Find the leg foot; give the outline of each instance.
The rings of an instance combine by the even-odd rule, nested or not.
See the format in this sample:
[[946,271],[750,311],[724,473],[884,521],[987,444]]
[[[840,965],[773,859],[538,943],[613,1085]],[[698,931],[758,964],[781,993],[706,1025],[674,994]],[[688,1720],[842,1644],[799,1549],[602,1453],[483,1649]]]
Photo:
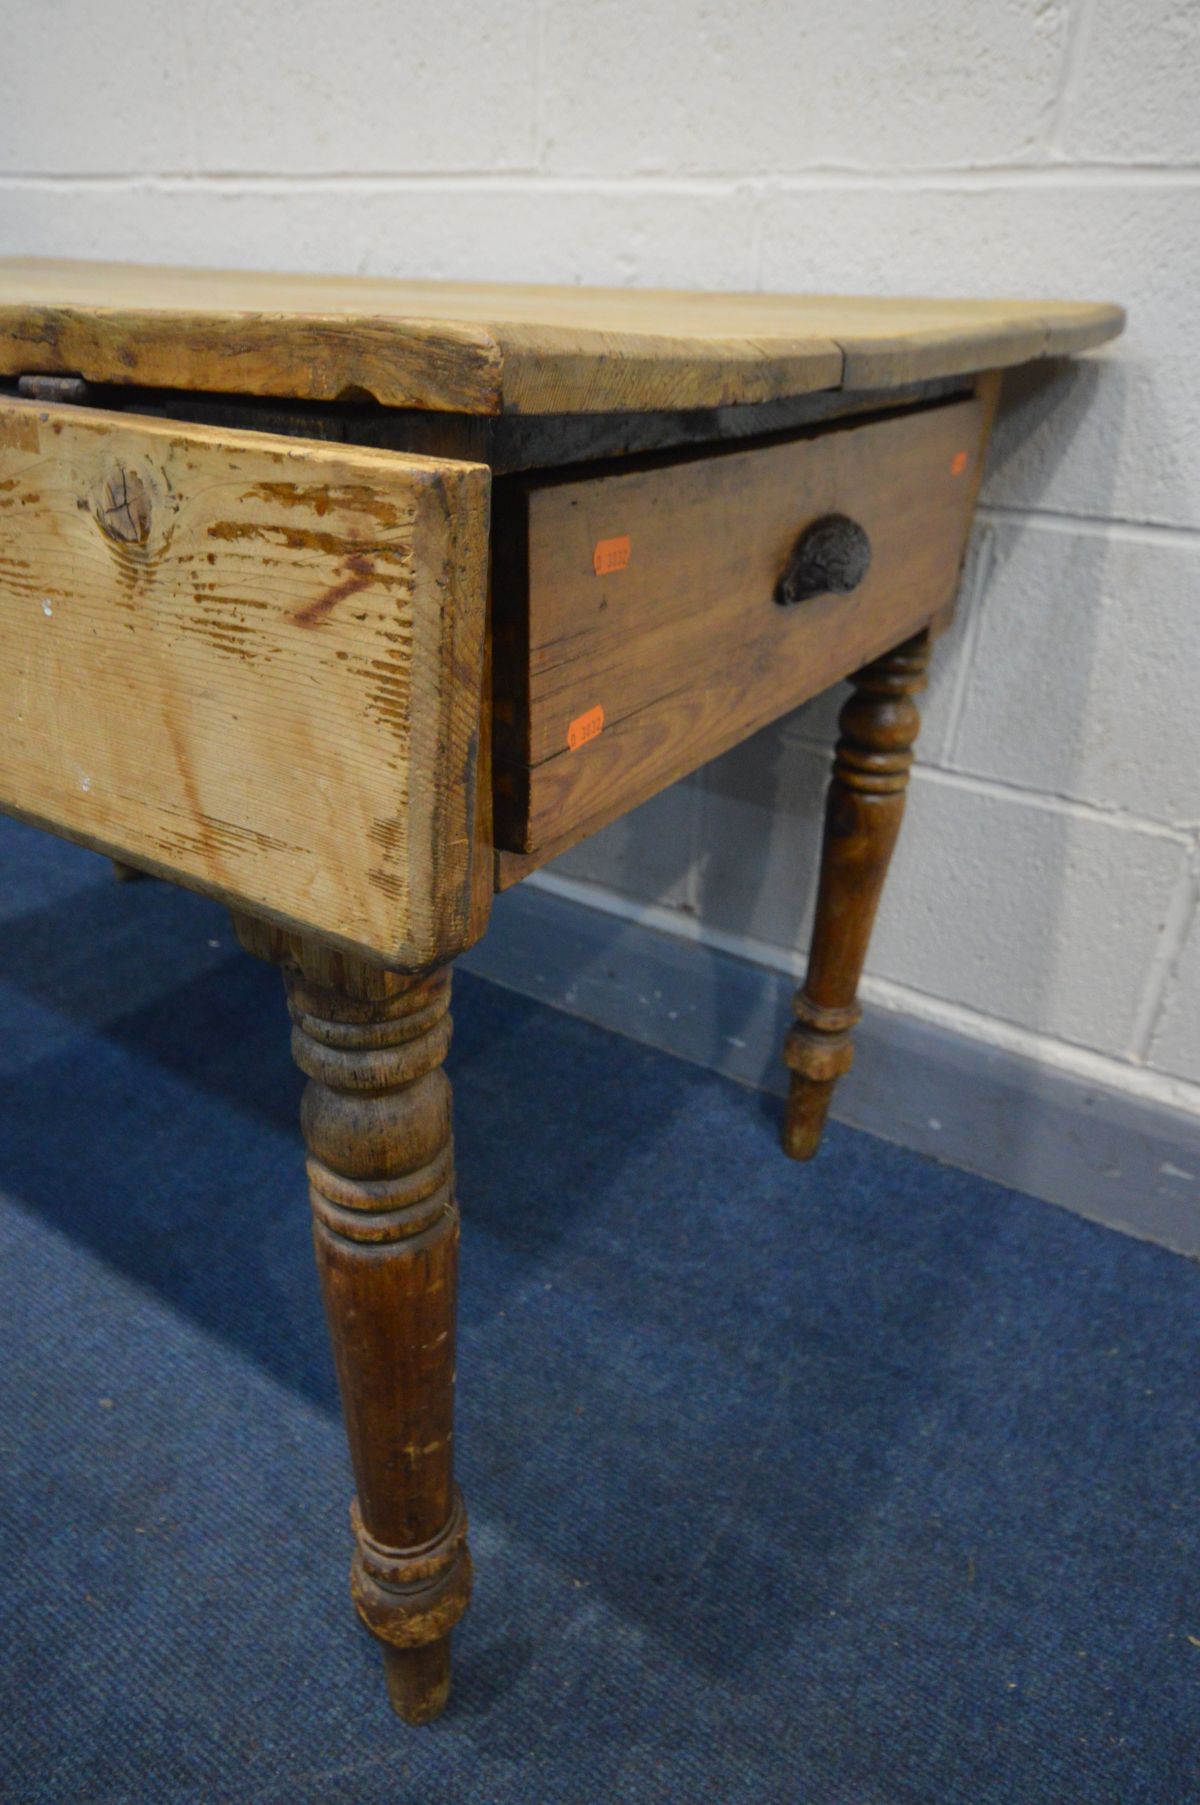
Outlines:
[[797,1161],[805,1161],[814,1157],[819,1149],[835,1081],[815,1081],[794,1073],[790,1079],[783,1133],[783,1147],[786,1154]]
[[833,1081],[821,1083],[803,1079],[794,1074],[790,1081],[783,1133],[783,1149],[789,1157],[798,1161],[812,1159],[818,1151],[833,1090]]
[[836,1081],[850,1068],[853,1058],[852,1030],[861,1016],[856,994],[886,873],[900,828],[919,717],[912,695],[924,686],[930,636],[925,631],[855,674],[855,692],[841,711],[832,778],[827,799],[820,880],[807,976],[794,1001],[795,1020],[785,1043],[784,1060],[792,1071],[783,1132],[784,1152],[803,1161],[816,1154]]
[[448,1635],[439,1641],[414,1648],[384,1647],[383,1654],[389,1700],[395,1713],[409,1724],[419,1725],[433,1721],[444,1709],[450,1691],[450,1639]]

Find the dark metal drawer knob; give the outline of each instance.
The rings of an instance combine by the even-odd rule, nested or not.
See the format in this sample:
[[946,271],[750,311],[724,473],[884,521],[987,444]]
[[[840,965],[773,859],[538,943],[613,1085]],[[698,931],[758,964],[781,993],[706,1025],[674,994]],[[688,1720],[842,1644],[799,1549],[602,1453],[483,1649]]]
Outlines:
[[868,572],[871,560],[870,542],[866,531],[848,516],[832,514],[820,518],[804,530],[797,540],[776,589],[775,598],[780,605],[790,605],[824,594],[846,594],[857,588]]

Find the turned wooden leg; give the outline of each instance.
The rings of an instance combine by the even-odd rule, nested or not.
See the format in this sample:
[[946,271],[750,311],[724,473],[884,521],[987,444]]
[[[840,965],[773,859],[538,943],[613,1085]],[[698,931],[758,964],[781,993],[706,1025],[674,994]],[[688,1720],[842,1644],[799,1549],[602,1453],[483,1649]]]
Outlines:
[[797,1159],[810,1159],[817,1151],[835,1083],[850,1067],[853,1057],[852,1031],[861,1014],[856,993],[883,884],[900,827],[920,716],[911,696],[924,687],[930,636],[924,631],[854,675],[854,693],[839,713],[839,734],[827,800],[819,887],[806,980],[794,999],[795,1020],[786,1040],[784,1058],[792,1074],[783,1133],[784,1152]]
[[309,1079],[302,1104],[316,1255],[338,1376],[357,1493],[350,1516],[355,1540],[350,1589],[360,1618],[383,1644],[390,1703],[410,1723],[428,1722],[442,1710],[449,1692],[449,1632],[467,1606],[471,1576],[463,1504],[452,1480],[452,1423],[458,1218],[453,1186],[450,1087],[441,1066],[450,1040],[449,968],[419,979],[388,974],[239,918],[238,935],[251,950],[282,963],[292,1019],[294,1058]]

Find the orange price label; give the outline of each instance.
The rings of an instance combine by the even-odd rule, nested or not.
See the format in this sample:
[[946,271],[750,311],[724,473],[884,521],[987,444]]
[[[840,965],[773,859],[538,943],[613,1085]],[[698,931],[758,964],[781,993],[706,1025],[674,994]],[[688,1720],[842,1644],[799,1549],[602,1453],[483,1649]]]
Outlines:
[[593,565],[596,576],[603,575],[622,570],[628,565],[631,553],[631,541],[629,535],[600,540],[596,543],[593,556]]
[[958,478],[966,471],[969,460],[968,453],[965,449],[961,449],[955,453],[951,463],[951,475]]
[[596,705],[572,721],[567,729],[567,743],[570,750],[575,751],[597,737],[603,729],[605,717],[603,707]]

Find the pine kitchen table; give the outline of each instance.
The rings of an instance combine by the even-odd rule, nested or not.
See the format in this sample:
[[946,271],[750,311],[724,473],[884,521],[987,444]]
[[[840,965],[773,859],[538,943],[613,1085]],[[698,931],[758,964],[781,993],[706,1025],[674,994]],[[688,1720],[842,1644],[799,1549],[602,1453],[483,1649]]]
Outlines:
[[411,1723],[434,1718],[448,1697],[450,1630],[466,1608],[472,1571],[451,1457],[457,1238],[446,1056],[451,961],[486,931],[491,894],[840,678],[852,677],[830,784],[813,948],[784,1055],[792,1073],[783,1144],[797,1159],[814,1154],[834,1082],[850,1066],[858,975],[904,802],[929,639],[952,605],[1003,368],[1093,348],[1122,329],[1118,306],[1053,302],[892,300],[486,286],[193,271],[15,259],[0,266],[0,809],[228,903],[245,947],[282,967],[294,1027],[316,1249],[356,1482],[352,1592],[360,1616],[383,1645],[391,1703]]

